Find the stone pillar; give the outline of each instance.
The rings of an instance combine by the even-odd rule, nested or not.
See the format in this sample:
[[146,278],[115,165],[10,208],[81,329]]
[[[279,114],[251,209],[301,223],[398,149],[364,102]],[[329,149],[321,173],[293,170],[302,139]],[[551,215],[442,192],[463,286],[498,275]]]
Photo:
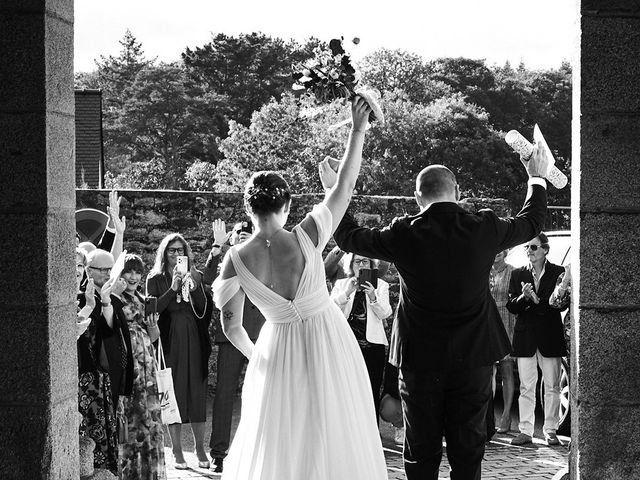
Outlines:
[[75,340],[74,208],[73,0],[3,0],[0,5],[0,177],[2,184],[0,191],[0,449],[0,476],[3,480],[20,479],[78,479],[77,386],[77,366]]
[[640,478],[640,276],[638,272],[640,239],[640,54],[640,2],[632,0],[581,0],[581,39],[574,91],[574,162],[573,219],[574,233],[579,233],[579,292],[574,297],[574,313],[578,309],[574,324],[573,372],[574,396],[573,402],[571,479],[608,480]]

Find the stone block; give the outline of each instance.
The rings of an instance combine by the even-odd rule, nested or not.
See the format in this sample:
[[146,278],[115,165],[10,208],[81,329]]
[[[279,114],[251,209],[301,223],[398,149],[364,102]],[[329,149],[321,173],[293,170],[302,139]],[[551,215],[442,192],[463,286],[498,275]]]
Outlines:
[[46,101],[45,78],[46,73],[45,50],[45,21],[44,14],[31,14],[24,12],[3,10],[0,20],[0,31],[2,35],[2,88],[0,96],[0,112],[44,113],[46,108]]
[[0,468],[0,477],[4,480],[18,480],[42,478],[61,479],[71,479],[78,478],[78,439],[75,412],[77,408],[77,396],[73,402],[71,400],[53,405],[20,405],[3,403],[0,413],[0,449],[3,458]]
[[64,401],[53,403],[51,405],[51,423],[50,427],[51,451],[50,476],[41,478],[62,479],[77,479],[79,474],[79,461],[78,410],[78,404],[77,387],[70,392],[70,397]]
[[75,126],[73,118],[69,116],[50,112],[47,116],[47,125],[46,134],[47,142],[46,171],[56,173],[48,176],[47,187],[48,205],[49,209],[64,209],[75,210],[75,197],[74,193],[75,177]]
[[78,374],[76,339],[76,311],[75,302],[66,305],[55,307],[49,306],[49,371],[51,372],[50,385],[51,402],[55,403],[72,398],[77,402]]
[[157,211],[151,210],[142,210],[136,211],[135,218],[136,224],[151,227],[166,224],[167,220],[166,216],[161,214]]
[[640,58],[640,17],[613,17],[605,18],[583,17],[581,24],[582,28],[581,45],[581,113],[608,112],[637,112],[640,108],[640,85],[637,80],[640,76],[640,62],[630,60]]
[[46,304],[37,306],[26,304],[12,308],[5,305],[2,312],[3,316],[0,326],[0,338],[3,338],[3,347],[0,351],[0,365],[13,367],[0,369],[0,405],[13,404],[38,405],[45,405],[50,399],[50,367],[49,354],[50,350],[49,341],[49,322]]
[[0,190],[0,209],[4,212],[46,212],[47,206],[47,181],[45,124],[46,117],[44,113],[16,113],[12,114],[0,113],[0,163],[0,176],[5,187]]
[[[73,72],[73,48],[73,22],[51,15],[47,15],[45,26],[46,43],[45,47],[46,61],[46,77],[47,111],[68,115],[72,122],[75,114],[75,102],[73,81],[74,77]],[[58,3],[50,0],[49,4],[54,5]]]
[[80,477],[84,477],[88,476],[93,475],[94,471],[94,452],[95,444],[94,440],[87,436],[81,435],[79,438],[79,443],[80,473]]
[[578,460],[581,480],[627,480],[640,478],[640,444],[636,441],[640,436],[640,407],[636,405],[627,407],[619,406],[596,406],[581,402],[577,410],[580,420],[580,434],[576,440],[579,453]]
[[586,15],[597,13],[597,15],[601,17],[609,14],[620,15],[629,14],[631,15],[640,13],[640,4],[635,0],[581,0],[581,11]]
[[640,386],[640,358],[637,353],[640,349],[640,312],[615,312],[605,313],[581,308],[579,318],[579,352],[576,393],[578,402],[602,407],[609,406],[623,406],[637,403]]
[[637,235],[630,235],[631,232],[640,232],[640,219],[639,215],[584,214],[581,219],[580,230],[580,253],[581,259],[580,286],[581,304],[618,304],[623,305],[640,304],[640,279],[637,274],[636,268],[638,255],[638,242]]
[[49,266],[48,276],[48,298],[51,306],[68,305],[75,300],[76,295],[75,284],[75,220],[73,207],[65,210],[51,211],[47,219],[48,223],[47,232],[47,254],[51,262]]
[[63,18],[71,22],[73,21],[73,15],[74,13],[72,0],[49,0],[45,1],[41,0],[3,0],[3,10],[10,11],[18,11],[24,14],[44,15],[45,11],[51,15]]
[[[48,250],[47,241],[47,220],[46,216],[0,214],[0,223],[4,232],[15,232],[14,235],[5,234],[0,237],[0,261],[5,275],[0,276],[0,291],[2,291],[2,304],[7,305],[20,306],[43,305],[48,299],[48,286],[46,281],[49,275],[46,254]],[[23,274],[28,271],[28,275]]]
[[580,207],[589,211],[596,210],[618,210],[627,208],[640,209],[640,175],[638,175],[638,152],[640,152],[640,117],[605,115],[583,115],[581,121],[581,190],[589,193],[581,195]]

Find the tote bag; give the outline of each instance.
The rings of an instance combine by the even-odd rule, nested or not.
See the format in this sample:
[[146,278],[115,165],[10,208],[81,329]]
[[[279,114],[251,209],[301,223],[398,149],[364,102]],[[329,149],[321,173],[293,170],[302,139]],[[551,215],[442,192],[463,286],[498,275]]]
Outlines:
[[166,367],[162,346],[162,342],[158,338],[158,347],[156,351],[158,368],[157,373],[157,379],[158,393],[160,398],[161,414],[161,419],[163,424],[168,424],[182,423],[174,390],[171,369]]

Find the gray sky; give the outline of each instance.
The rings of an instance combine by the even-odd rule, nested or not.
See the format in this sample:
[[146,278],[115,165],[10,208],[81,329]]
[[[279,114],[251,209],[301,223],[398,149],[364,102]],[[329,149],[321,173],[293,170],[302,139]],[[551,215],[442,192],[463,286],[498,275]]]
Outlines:
[[161,61],[176,61],[187,46],[192,48],[208,43],[212,34],[223,33],[231,35],[260,31],[271,36],[300,40],[313,36],[326,40],[341,36],[348,40],[356,36],[362,40],[358,46],[346,43],[355,60],[381,47],[411,51],[429,59],[448,56],[456,57],[485,58],[488,64],[502,64],[508,59],[515,67],[522,59],[529,68],[558,67],[562,60],[572,60],[577,42],[577,0],[397,0],[390,1],[330,0],[310,2],[301,0],[112,0],[101,2],[93,0],[75,0],[75,71],[86,71],[95,69],[93,60],[102,55],[116,55],[120,49],[119,41],[128,27],[142,45],[147,58],[157,57]]

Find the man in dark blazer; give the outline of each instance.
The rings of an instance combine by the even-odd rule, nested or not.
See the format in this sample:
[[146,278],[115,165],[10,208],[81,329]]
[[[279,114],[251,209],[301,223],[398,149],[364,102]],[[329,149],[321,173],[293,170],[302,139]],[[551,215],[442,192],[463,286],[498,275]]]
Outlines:
[[511,444],[518,445],[531,443],[534,430],[535,393],[539,366],[542,372],[545,395],[543,432],[548,445],[560,445],[556,433],[559,423],[561,365],[563,356],[567,356],[561,310],[550,305],[549,301],[559,277],[565,269],[546,260],[549,249],[548,237],[543,233],[539,233],[525,244],[530,264],[513,270],[509,286],[509,298],[506,305],[508,310],[517,315],[514,331],[513,344],[513,355],[517,360],[520,383],[519,410],[519,435],[512,439]]
[[[242,370],[246,362],[246,358],[228,339],[225,335],[220,324],[220,315],[216,318],[215,341],[218,347],[215,396],[213,401],[212,422],[212,429],[210,439],[210,453],[213,460],[215,473],[223,473],[223,462],[228,452],[231,439],[231,428],[233,407],[239,380]],[[251,227],[251,222],[238,222],[233,228],[228,238],[228,242],[220,241],[223,237],[216,233],[216,222],[214,222],[214,242],[221,242],[214,244],[207,260],[204,271],[204,284],[211,284],[216,278],[219,265],[224,255],[230,246],[242,243],[252,235],[248,231]],[[259,309],[254,306],[249,299],[245,298],[243,313],[243,325],[250,339],[255,343],[265,320]],[[224,223],[218,223],[218,228],[224,228]]]
[[546,181],[542,178],[549,164],[542,149],[535,145],[533,158],[524,164],[530,177],[528,193],[523,208],[514,218],[501,219],[488,209],[472,215],[458,205],[459,189],[454,174],[443,165],[432,165],[421,171],[416,180],[416,200],[421,210],[419,214],[394,220],[391,225],[381,230],[359,227],[350,215],[346,214],[334,235],[337,244],[344,250],[395,263],[400,277],[400,299],[393,326],[390,350],[390,362],[399,368],[399,383],[405,427],[404,461],[407,480],[437,479],[442,453],[442,436],[446,436],[448,457],[451,467],[451,477],[457,480],[480,479],[486,434],[486,412],[491,393],[492,365],[512,350],[489,289],[489,275],[496,253],[527,241],[541,230],[546,211]]

